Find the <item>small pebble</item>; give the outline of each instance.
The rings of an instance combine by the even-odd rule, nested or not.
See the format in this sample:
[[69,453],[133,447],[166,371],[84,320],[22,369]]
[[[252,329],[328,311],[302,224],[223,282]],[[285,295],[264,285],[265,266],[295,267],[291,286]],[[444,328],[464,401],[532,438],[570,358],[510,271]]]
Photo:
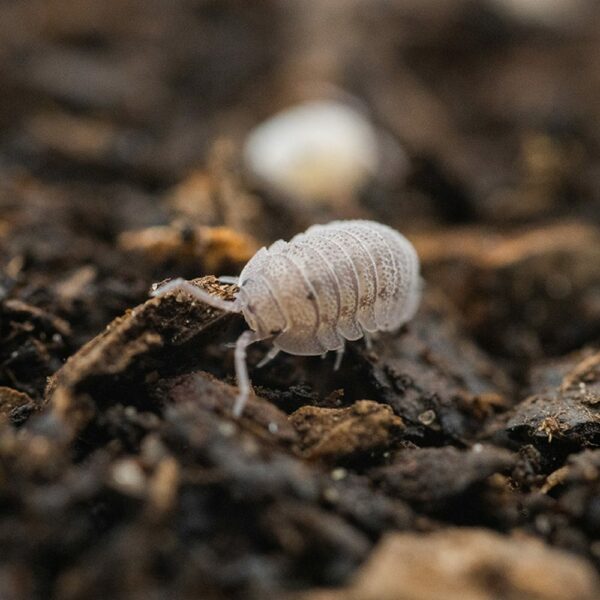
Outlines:
[[227,422],[222,422],[224,423],[220,423],[218,427],[219,433],[225,437],[230,437],[235,433],[236,429],[235,425],[233,423]]
[[331,476],[333,480],[338,481],[343,480],[347,475],[347,470],[343,468],[336,468],[331,472]]
[[421,413],[418,417],[418,419],[420,423],[427,426],[431,424],[435,421],[436,417],[436,413],[432,410],[428,410]]
[[115,463],[112,469],[112,480],[116,487],[122,492],[129,495],[140,496],[144,494],[145,478],[141,468],[134,460],[124,459]]

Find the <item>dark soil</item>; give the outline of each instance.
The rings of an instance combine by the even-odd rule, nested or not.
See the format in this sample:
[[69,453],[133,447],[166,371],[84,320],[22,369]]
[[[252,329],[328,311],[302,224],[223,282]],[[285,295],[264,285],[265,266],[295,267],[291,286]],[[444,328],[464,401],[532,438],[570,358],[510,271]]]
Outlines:
[[[317,1],[33,1],[0,2],[0,599],[181,598],[276,598],[381,600],[429,598],[599,598],[600,550],[600,48],[599,9],[581,0],[558,22],[519,18],[495,2],[349,2],[342,10]],[[281,355],[260,370],[255,367],[270,346],[266,342],[250,347],[248,361],[256,392],[239,421],[230,415],[236,393],[231,344],[246,327],[242,317],[217,310],[178,294],[149,299],[151,284],[180,275],[227,299],[235,288],[218,282],[214,275],[237,274],[260,245],[300,232],[312,223],[358,216],[388,223],[408,235],[420,254],[426,286],[418,316],[399,332],[349,344],[340,370],[333,371],[333,358]],[[303,99],[311,81],[329,81],[361,99],[373,120],[405,149],[409,161],[404,175],[377,179],[346,203],[299,204],[253,182],[241,168],[240,149],[248,129],[279,109]]]

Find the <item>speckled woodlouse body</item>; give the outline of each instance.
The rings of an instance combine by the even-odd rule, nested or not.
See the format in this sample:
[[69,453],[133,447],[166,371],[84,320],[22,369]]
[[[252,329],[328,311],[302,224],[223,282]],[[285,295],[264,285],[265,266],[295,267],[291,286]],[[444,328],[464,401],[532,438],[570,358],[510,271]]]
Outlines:
[[266,358],[270,359],[281,350],[296,355],[316,355],[335,350],[341,359],[345,340],[356,340],[371,332],[395,330],[412,318],[419,304],[420,292],[419,260],[412,244],[402,235],[386,225],[366,220],[350,220],[312,226],[304,233],[297,235],[288,242],[280,240],[257,252],[245,266],[238,280],[239,289],[233,302],[224,301],[180,279],[174,280],[156,290],[155,295],[178,289],[223,310],[242,313],[251,330],[242,334],[236,343],[235,362],[239,393],[233,413],[240,414],[251,391],[245,360],[247,346],[257,341],[272,338],[273,348]]

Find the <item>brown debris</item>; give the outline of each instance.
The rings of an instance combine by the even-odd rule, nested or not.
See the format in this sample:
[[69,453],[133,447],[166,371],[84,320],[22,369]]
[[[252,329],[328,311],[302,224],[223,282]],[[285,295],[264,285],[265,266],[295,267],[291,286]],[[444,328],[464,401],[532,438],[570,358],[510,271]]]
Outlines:
[[10,387],[27,394],[38,401],[41,397],[41,392],[47,377],[61,366],[61,358],[65,355],[72,330],[68,323],[63,319],[48,311],[17,299],[0,300],[0,384]]
[[[598,353],[580,353],[567,357],[558,362],[552,361],[544,367],[540,366],[534,374],[531,388],[534,394],[515,407],[506,426],[510,433],[521,438],[527,437],[550,443],[554,440],[574,444],[579,447],[584,446],[595,445],[600,438],[600,386]],[[553,389],[548,383],[549,376],[543,373],[552,372],[556,385]]]
[[429,277],[442,282],[445,290],[464,313],[467,328],[495,353],[519,359],[533,359],[571,350],[595,339],[599,335],[600,308],[600,231],[590,223],[567,220],[506,233],[491,228],[473,227],[433,232],[413,237]]
[[290,421],[301,437],[300,450],[305,457],[311,459],[339,459],[345,457],[385,449],[404,427],[402,419],[394,415],[390,407],[367,400],[362,400],[345,409],[331,409],[308,406],[300,408],[290,416]]
[[586,358],[576,365],[576,367],[564,377],[560,387],[561,392],[567,391],[575,385],[586,387],[588,383],[593,383],[600,379],[600,351]]
[[34,401],[26,394],[17,390],[8,387],[0,386],[0,421],[3,417],[7,417],[13,424],[26,420],[30,415],[38,407]]
[[78,117],[64,113],[41,113],[33,117],[26,126],[28,135],[32,137],[33,142],[42,146],[48,152],[53,152],[78,162],[94,162],[98,163],[109,162],[116,152],[122,136],[117,128],[111,123],[93,119]]
[[511,452],[494,447],[477,444],[469,450],[458,450],[452,447],[436,448],[419,448],[402,450],[396,453],[390,465],[376,469],[371,473],[374,480],[391,494],[412,503],[416,503],[422,508],[440,508],[447,502],[469,492],[476,496],[472,488],[483,483],[495,473],[505,473],[516,463],[516,458]]
[[563,484],[565,480],[569,473],[569,467],[564,466],[549,474],[540,490],[542,493],[546,494],[555,487]]
[[588,563],[583,560],[546,547],[538,541],[527,537],[506,537],[481,529],[451,529],[427,535],[407,533],[391,534],[384,538],[374,552],[366,565],[362,567],[351,586],[339,591],[317,591],[296,597],[305,600],[397,600],[423,600],[427,598],[443,598],[447,600],[492,600],[499,597],[529,600],[592,600],[597,597],[600,581]]
[[[586,562],[600,568],[600,493],[598,351],[600,340],[600,145],[599,10],[591,0],[555,1],[560,10],[522,16],[511,9],[542,3],[482,0],[327,3],[319,0],[164,2],[158,15],[142,0],[23,0],[0,5],[0,599],[153,598],[271,600],[289,597],[384,598],[561,598],[598,596],[598,585]],[[239,420],[230,414],[236,391],[231,343],[248,327],[240,315],[222,313],[180,294],[148,299],[153,282],[210,275],[237,275],[258,246],[289,238],[313,224],[352,216],[390,224],[414,241],[423,262],[424,298],[418,316],[397,332],[381,333],[368,350],[363,340],[348,343],[340,369],[333,370],[333,359],[282,354],[263,368],[256,368],[271,342],[254,343],[248,350],[249,374],[256,390]],[[262,186],[242,169],[246,134],[270,116],[297,103],[321,99],[347,102],[363,112],[381,134],[381,169],[367,186],[332,203],[304,204]],[[207,276],[194,283],[230,300],[233,288]],[[402,147],[407,161],[393,161],[391,148]]]
[[209,227],[199,226],[192,229],[173,226],[157,226],[138,231],[123,232],[119,238],[119,246],[125,252],[137,254],[155,266],[170,264],[181,270],[190,270],[194,268],[198,272],[222,274],[239,272],[256,251],[257,247],[256,243],[248,237],[225,227]]
[[174,509],[177,499],[179,489],[180,473],[180,469],[176,460],[172,457],[166,457],[160,461],[156,468],[154,475],[149,482],[149,511],[153,518],[160,518]]
[[249,193],[242,183],[236,147],[229,139],[219,139],[213,145],[210,151],[206,170],[194,170],[166,194],[166,202],[176,218],[195,225],[213,226],[223,226],[237,232],[242,232],[248,235],[260,237],[265,228],[264,219],[265,215],[262,209],[260,199]]
[[[309,505],[289,501],[279,503],[266,512],[264,519],[270,533],[289,554],[305,560],[315,560],[324,559],[322,564],[333,571],[330,577],[334,576],[337,569],[343,570],[348,562],[358,564],[371,547],[368,538],[349,525],[343,518]],[[338,552],[338,556],[331,560],[327,555],[331,552]]]

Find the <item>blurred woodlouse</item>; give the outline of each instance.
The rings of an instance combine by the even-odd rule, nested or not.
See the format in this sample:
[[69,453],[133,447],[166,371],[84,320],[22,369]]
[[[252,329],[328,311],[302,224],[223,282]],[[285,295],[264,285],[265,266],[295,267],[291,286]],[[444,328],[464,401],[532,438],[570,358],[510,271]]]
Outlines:
[[372,332],[395,330],[412,318],[418,307],[421,287],[418,256],[412,244],[402,235],[386,225],[366,220],[348,220],[313,226],[287,242],[280,240],[258,251],[245,266],[237,280],[238,290],[233,301],[222,300],[182,279],[175,279],[152,291],[155,296],[177,290],[225,311],[242,313],[250,329],[241,334],[235,345],[235,367],[239,391],[233,412],[236,417],[240,415],[252,390],[246,366],[246,349],[251,343],[272,338],[274,347],[257,366],[263,366],[281,350],[296,355],[317,355],[332,351],[337,352],[335,369],[340,365],[346,340],[356,340]]

